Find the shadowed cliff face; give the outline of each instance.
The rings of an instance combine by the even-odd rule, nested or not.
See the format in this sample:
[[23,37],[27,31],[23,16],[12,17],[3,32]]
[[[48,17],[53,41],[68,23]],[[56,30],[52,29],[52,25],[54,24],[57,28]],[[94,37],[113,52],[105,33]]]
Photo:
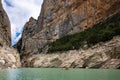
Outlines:
[[[73,34],[84,30],[101,21],[106,19],[108,17],[120,11],[120,1],[118,0],[44,0],[42,7],[41,13],[39,17],[38,16],[38,20],[34,20],[33,18],[29,19],[31,20],[25,24],[25,26],[22,37],[21,41],[20,41],[22,45],[18,45],[20,50],[24,52],[24,54],[28,54],[28,53],[32,54],[35,53],[39,53],[40,48],[44,47],[44,45],[48,42],[50,42],[60,38],[66,35]],[[19,42],[18,44],[20,44]]]
[[10,26],[10,22],[7,15],[2,6],[1,0],[0,1],[0,46],[6,45],[10,46],[11,44],[11,40],[10,37],[11,39]]

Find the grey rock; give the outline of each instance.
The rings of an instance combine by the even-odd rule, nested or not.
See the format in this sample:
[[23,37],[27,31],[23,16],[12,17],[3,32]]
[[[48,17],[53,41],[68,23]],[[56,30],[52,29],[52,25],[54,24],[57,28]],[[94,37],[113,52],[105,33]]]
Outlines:
[[11,44],[11,35],[10,26],[10,22],[8,17],[5,11],[2,6],[1,0],[0,1],[0,46],[8,45],[9,47]]

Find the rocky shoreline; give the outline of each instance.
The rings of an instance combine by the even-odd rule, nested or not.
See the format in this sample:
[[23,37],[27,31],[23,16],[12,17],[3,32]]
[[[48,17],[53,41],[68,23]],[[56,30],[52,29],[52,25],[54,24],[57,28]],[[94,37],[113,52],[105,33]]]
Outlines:
[[64,52],[60,52],[48,54],[38,54],[30,55],[26,57],[20,62],[20,56],[16,49],[15,49],[11,47],[3,46],[5,47],[0,47],[0,69],[18,68],[22,66],[22,67],[26,67],[26,68],[30,67],[39,68],[66,68],[64,69],[73,68],[95,68],[100,69],[98,68],[105,69],[120,69],[120,36],[116,36],[111,40],[107,42],[103,43],[102,42],[87,49],[72,50]]
[[21,67],[20,58],[20,56],[18,52],[16,52],[18,51],[14,49],[14,48],[6,46],[2,47],[0,47],[0,69],[4,69],[15,68]]
[[118,37],[115,37],[111,40],[105,43],[100,43],[96,45],[91,47],[91,48],[84,50],[83,49],[77,50],[72,50],[64,52],[53,53],[49,54],[43,54],[31,55],[27,57],[25,57],[27,58],[22,60],[24,60],[22,64],[24,64],[22,65],[27,67],[44,68],[94,68],[111,69],[119,69],[120,67],[120,36],[116,36]]

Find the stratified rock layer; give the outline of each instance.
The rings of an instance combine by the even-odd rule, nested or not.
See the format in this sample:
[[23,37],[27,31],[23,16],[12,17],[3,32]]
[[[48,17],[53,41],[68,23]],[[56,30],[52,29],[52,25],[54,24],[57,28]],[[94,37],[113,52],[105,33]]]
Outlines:
[[25,26],[22,37],[19,43],[17,43],[22,45],[18,45],[19,47],[20,52],[25,55],[30,54],[39,53],[42,47],[43,48],[47,49],[45,45],[48,42],[54,41],[66,35],[73,34],[84,30],[101,21],[101,20],[105,20],[107,18],[120,11],[120,1],[118,0],[44,0],[42,7],[41,13],[37,20],[30,18],[30,21],[25,24]]
[[9,47],[11,44],[11,35],[10,26],[10,22],[7,15],[2,6],[1,0],[0,1],[0,46],[8,45]]
[[63,68],[94,68],[111,69],[120,69],[120,36],[116,36],[118,37],[114,37],[112,40],[105,43],[100,43],[86,50],[81,49],[79,50],[72,50],[64,52],[53,53],[51,54],[46,54],[30,55],[28,56],[23,59],[23,66],[34,67],[48,67],[46,68],[50,67]]

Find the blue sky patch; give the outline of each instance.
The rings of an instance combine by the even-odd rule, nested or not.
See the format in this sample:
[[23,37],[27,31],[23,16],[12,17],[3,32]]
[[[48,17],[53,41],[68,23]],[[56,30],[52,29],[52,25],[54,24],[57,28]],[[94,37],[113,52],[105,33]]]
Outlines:
[[17,32],[16,34],[16,38],[17,37],[22,33]]
[[37,19],[40,13],[40,11],[43,0],[2,0],[3,6],[8,15],[9,18],[11,23],[11,33],[12,37],[11,35],[12,45],[13,45],[17,43],[21,36],[22,31],[25,24],[29,19],[31,17],[35,17],[33,18]]
[[12,7],[14,6],[8,1],[10,0],[4,0],[4,2],[5,2],[7,6]]

